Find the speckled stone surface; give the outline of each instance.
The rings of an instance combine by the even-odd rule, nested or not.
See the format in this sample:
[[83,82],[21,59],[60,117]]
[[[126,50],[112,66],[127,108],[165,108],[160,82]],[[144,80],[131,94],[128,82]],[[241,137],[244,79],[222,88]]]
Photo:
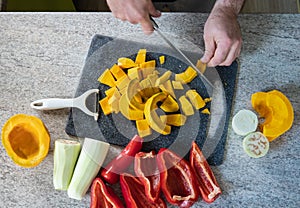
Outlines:
[[[7,155],[1,143],[0,146],[0,207],[89,207],[90,199],[88,193],[81,202],[68,198],[66,192],[54,190],[52,183],[53,155],[54,141],[59,138],[69,138],[64,131],[69,109],[47,112],[38,112],[31,109],[29,103],[40,98],[53,97],[67,98],[74,96],[92,37],[96,34],[115,36],[123,32],[135,31],[138,27],[114,19],[110,13],[0,13],[0,122],[1,128],[9,117],[17,113],[24,113],[38,116],[43,120],[51,135],[51,145],[49,153],[45,160],[38,166],[31,169],[27,169],[16,166]],[[223,192],[218,200],[209,205],[199,200],[193,207],[300,207],[300,145],[299,141],[300,127],[299,111],[300,107],[300,34],[299,15],[241,15],[239,19],[242,29],[244,43],[240,61],[240,67],[233,108],[233,114],[244,108],[251,109],[250,97],[253,92],[276,89],[285,93],[290,100],[295,110],[295,118],[293,128],[270,144],[270,151],[266,156],[260,159],[249,158],[242,150],[242,138],[234,133],[229,126],[224,160],[222,165],[212,168]],[[175,14],[164,14],[157,22],[164,27],[165,31],[184,37],[188,35],[188,39],[203,48],[202,38],[203,28],[207,14],[191,14],[177,13]],[[114,148],[110,148],[109,158],[117,152]],[[119,187],[115,186],[116,190],[119,194]]]

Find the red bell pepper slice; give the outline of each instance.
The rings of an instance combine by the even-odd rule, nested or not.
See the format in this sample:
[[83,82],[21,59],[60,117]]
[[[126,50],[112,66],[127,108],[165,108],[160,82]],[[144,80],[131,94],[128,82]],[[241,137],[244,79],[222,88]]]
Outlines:
[[192,204],[198,200],[199,194],[197,184],[197,180],[195,175],[192,169],[187,161],[180,157],[169,149],[162,148],[157,155],[157,162],[160,173],[161,184],[161,188],[165,196],[169,203],[183,207],[188,207],[192,206]]
[[202,195],[203,200],[209,203],[213,202],[221,193],[221,190],[211,169],[206,159],[198,146],[194,141],[190,152],[190,162],[191,166],[196,174],[197,179],[199,184],[199,189],[201,197]]
[[158,198],[156,202],[153,202],[149,200],[145,194],[144,190],[144,186],[140,180],[136,177],[132,175],[127,173],[124,173],[120,175],[120,183],[123,196],[125,200],[126,206],[128,208],[165,208],[167,207],[165,202],[164,202],[162,198]]
[[137,176],[144,186],[145,191],[144,191],[149,200],[153,202],[156,202],[159,197],[160,193],[160,174],[157,165],[155,152],[153,151],[152,151],[148,153],[142,152],[140,152],[135,155],[134,169]]
[[91,201],[90,208],[122,208],[124,207],[119,197],[115,194],[111,188],[105,185],[103,181],[99,178],[98,177],[94,179],[94,180],[91,187]]
[[104,180],[111,184],[116,184],[119,180],[119,176],[125,169],[129,167],[129,165],[133,162],[135,154],[139,152],[141,150],[142,146],[143,139],[137,135],[135,135],[125,148],[121,151],[121,153],[102,169],[100,174]]

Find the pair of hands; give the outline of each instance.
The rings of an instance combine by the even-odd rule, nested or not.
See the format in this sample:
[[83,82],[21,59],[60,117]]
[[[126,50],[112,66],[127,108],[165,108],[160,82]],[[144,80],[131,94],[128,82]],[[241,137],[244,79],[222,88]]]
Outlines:
[[[201,61],[212,67],[219,65],[229,66],[240,54],[242,43],[240,28],[237,19],[237,14],[230,7],[226,7],[216,4],[209,16],[204,27],[204,35],[203,35],[205,46],[205,51]],[[115,17],[124,21],[128,21],[133,24],[140,24],[144,33],[148,34],[153,32],[153,27],[149,17],[149,15],[156,18],[161,16],[160,12],[156,10],[151,0],[107,0],[107,3],[112,12]]]

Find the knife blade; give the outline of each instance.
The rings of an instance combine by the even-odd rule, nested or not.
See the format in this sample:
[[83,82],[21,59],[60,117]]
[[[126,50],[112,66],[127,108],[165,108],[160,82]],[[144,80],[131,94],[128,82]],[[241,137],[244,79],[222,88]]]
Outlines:
[[207,77],[205,77],[195,65],[183,52],[183,51],[173,44],[161,31],[158,25],[150,15],[150,19],[152,23],[154,31],[157,32],[160,37],[173,49],[178,52],[191,67],[195,69],[200,76],[200,77],[208,90],[211,91],[214,89],[214,85],[209,81]]

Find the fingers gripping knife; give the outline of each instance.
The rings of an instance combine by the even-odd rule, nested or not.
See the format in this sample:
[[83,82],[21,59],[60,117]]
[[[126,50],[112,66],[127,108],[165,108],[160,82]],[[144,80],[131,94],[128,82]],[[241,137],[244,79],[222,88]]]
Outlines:
[[[72,99],[68,99],[52,98],[36,100],[29,105],[34,109],[39,110],[52,110],[66,108],[72,107],[80,109],[82,111],[88,115],[94,117],[95,120],[98,120],[99,112],[98,114],[99,107],[98,103],[99,99],[99,89],[92,89],[87,91],[80,96]],[[87,108],[86,103],[88,97],[92,95],[93,94],[95,95],[94,98],[95,99],[93,103],[94,107],[94,112]]]

